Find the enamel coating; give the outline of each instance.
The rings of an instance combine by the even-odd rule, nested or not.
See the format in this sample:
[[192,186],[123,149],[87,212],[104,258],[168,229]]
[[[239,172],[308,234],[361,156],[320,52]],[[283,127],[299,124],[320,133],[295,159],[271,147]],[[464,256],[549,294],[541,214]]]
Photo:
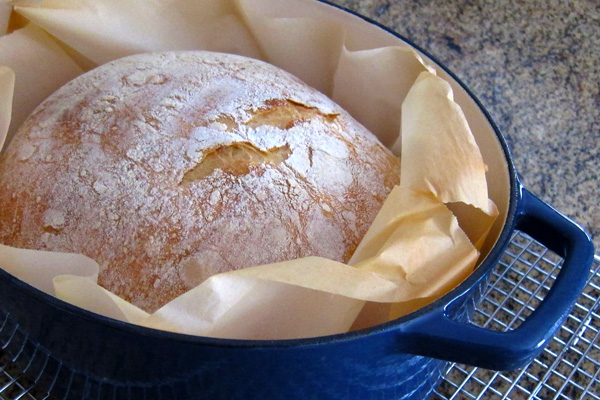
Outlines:
[[[590,238],[574,223],[524,189],[519,182],[506,143],[495,124],[476,98],[451,72],[440,66],[470,94],[492,126],[504,153],[510,181],[508,210],[505,223],[496,243],[480,266],[466,281],[434,303],[403,318],[365,330],[319,338],[278,341],[241,341],[188,336],[138,327],[93,314],[51,297],[0,270],[0,345],[41,387],[49,390],[59,398],[92,399],[417,399],[426,398],[443,374],[448,360],[498,370],[514,369],[526,365],[539,353],[568,314],[583,288],[592,262],[594,250]],[[485,290],[490,273],[507,246],[515,229],[522,230],[564,258],[560,274],[542,303],[517,330],[506,333],[495,332],[469,324],[468,319]]]

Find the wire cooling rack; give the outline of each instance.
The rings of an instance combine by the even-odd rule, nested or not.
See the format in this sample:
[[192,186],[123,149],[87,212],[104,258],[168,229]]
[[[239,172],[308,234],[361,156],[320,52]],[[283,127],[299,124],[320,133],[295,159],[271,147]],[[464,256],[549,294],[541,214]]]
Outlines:
[[[600,400],[600,257],[596,256],[587,284],[576,305],[562,327],[541,355],[525,368],[514,372],[498,372],[457,364],[450,365],[443,380],[429,400],[498,399],[537,399],[541,400],[558,399]],[[561,259],[525,234],[517,232],[493,273],[488,291],[472,319],[473,323],[492,329],[503,331],[516,328],[536,307],[550,288],[560,268]],[[56,400],[35,387],[36,377],[25,376],[0,347],[0,400]]]
[[[523,399],[549,400],[554,399],[600,400],[600,257],[595,256],[587,284],[570,315],[540,356],[524,369],[511,372],[497,372],[453,363],[448,369],[444,379],[432,396],[430,400],[479,399],[491,400],[504,399],[518,400]],[[504,331],[516,328],[536,307],[547,293],[560,269],[562,259],[525,234],[517,232],[493,273],[488,291],[472,319],[473,323],[495,330]]]

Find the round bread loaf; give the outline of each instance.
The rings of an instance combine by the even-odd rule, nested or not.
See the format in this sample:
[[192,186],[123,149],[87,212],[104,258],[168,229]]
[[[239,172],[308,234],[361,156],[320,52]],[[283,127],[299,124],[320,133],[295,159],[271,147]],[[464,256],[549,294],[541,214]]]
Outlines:
[[99,284],[150,313],[216,273],[312,255],[347,262],[393,186],[399,183],[400,162],[377,139],[331,100],[284,71],[263,62],[238,56],[197,51],[141,54],[113,61],[74,79],[43,102],[24,123],[0,159],[0,242],[13,247],[80,253],[95,259],[100,265]]

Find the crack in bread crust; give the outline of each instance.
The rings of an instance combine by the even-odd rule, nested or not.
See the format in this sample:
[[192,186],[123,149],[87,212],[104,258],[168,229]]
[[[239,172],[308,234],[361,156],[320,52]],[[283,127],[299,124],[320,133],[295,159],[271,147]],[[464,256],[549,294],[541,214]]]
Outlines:
[[184,174],[180,184],[186,184],[204,179],[209,176],[217,169],[219,169],[226,173],[238,176],[248,174],[252,170],[260,166],[266,166],[275,167],[287,159],[291,152],[288,145],[277,147],[264,151],[257,148],[250,143],[246,142],[238,142],[227,146],[222,146],[206,151],[202,160],[195,166]]

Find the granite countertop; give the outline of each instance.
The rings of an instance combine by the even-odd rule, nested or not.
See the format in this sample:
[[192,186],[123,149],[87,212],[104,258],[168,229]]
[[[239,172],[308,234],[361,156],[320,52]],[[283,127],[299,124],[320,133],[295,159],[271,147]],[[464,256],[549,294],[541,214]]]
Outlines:
[[489,0],[474,2],[451,0],[445,2],[397,0],[332,0],[337,4],[366,16],[394,30],[429,52],[467,84],[487,109],[507,139],[518,172],[526,188],[583,226],[594,239],[596,254],[600,252],[600,93],[600,3],[593,0],[574,2],[532,0],[525,2],[504,2]]

